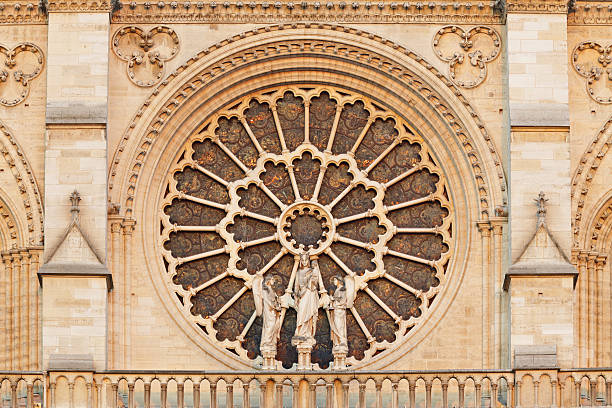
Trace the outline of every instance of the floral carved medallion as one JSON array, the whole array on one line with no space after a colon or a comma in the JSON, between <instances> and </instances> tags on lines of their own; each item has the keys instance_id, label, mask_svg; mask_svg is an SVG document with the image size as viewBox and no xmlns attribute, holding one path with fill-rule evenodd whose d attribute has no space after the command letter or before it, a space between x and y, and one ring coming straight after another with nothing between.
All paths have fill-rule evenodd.
<instances>
[{"instance_id":1,"label":"floral carved medallion","mask_svg":"<svg viewBox=\"0 0 612 408\"><path fill-rule=\"evenodd\" d=\"M325 290L333 292L332 276L349 275L354 278L357 294L352 308L347 312L348 364L353 367L372 359L379 352L396 347L427 316L427 312L445 282L445 275L453 250L451 204L445 180L422 138L396 114L363 96L332 87L307 86L274 88L249 95L219 111L190 136L168 177L162 210L160 242L166 267L165 279L185 315L219 346L250 362L260 356L261 318L257 317L251 292L255 275L277 275L275 289L279 295L292 293L300 253L306 251L318 260ZM290 369L297 361L297 352L291 341L296 325L296 311L288 305L281 312L282 325L275 358ZM311 362L326 369L333 359L329 323L324 308L320 308Z\"/></svg>"}]
</instances>

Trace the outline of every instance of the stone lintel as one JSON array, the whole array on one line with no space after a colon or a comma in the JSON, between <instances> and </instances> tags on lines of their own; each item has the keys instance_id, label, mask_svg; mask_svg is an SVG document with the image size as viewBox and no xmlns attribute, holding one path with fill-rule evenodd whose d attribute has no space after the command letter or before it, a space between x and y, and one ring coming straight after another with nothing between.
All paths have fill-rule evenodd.
<instances>
[{"instance_id":1,"label":"stone lintel","mask_svg":"<svg viewBox=\"0 0 612 408\"><path fill-rule=\"evenodd\" d=\"M514 369L558 369L557 356L557 349L556 345L518 345L514 347Z\"/></svg>"},{"instance_id":2,"label":"stone lintel","mask_svg":"<svg viewBox=\"0 0 612 408\"><path fill-rule=\"evenodd\" d=\"M90 101L84 101L82 102L68 102L64 103L54 102L48 102L46 112L46 124L106 124L108 115L107 104L93 103Z\"/></svg>"},{"instance_id":3,"label":"stone lintel","mask_svg":"<svg viewBox=\"0 0 612 408\"><path fill-rule=\"evenodd\" d=\"M554 277L572 277L574 286L578 276L578 272L574 266L570 264L545 264L547 263L538 264L532 263L534 264L522 265L514 265L510 267L504 277L503 289L507 291L510 286L511 278L528 278L547 277L545 278Z\"/></svg>"},{"instance_id":4,"label":"stone lintel","mask_svg":"<svg viewBox=\"0 0 612 408\"><path fill-rule=\"evenodd\" d=\"M511 127L565 127L569 128L569 109L568 104L556 103L540 103L536 104L520 103L510 103L510 117Z\"/></svg>"},{"instance_id":5,"label":"stone lintel","mask_svg":"<svg viewBox=\"0 0 612 408\"><path fill-rule=\"evenodd\" d=\"M112 274L105 265L85 264L46 264L41 266L37 274L41 288L43 283L43 277L47 276L86 277L98 277L105 278L107 283L107 290L109 291L113 289L113 285Z\"/></svg>"},{"instance_id":6,"label":"stone lintel","mask_svg":"<svg viewBox=\"0 0 612 408\"><path fill-rule=\"evenodd\" d=\"M94 366L93 355L89 354L51 354L49 357L49 364L48 371L77 371L94 372Z\"/></svg>"}]
</instances>

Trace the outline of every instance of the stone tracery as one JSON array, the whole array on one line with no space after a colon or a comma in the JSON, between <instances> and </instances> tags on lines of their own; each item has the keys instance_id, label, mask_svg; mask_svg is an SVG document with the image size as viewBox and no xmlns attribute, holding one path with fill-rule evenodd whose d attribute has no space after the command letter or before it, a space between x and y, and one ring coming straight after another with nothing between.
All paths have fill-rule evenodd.
<instances>
[{"instance_id":1,"label":"stone tracery","mask_svg":"<svg viewBox=\"0 0 612 408\"><path fill-rule=\"evenodd\" d=\"M609 91L609 86L612 79L612 49L612 45L610 44L604 46L594 41L585 41L578 44L574 49L572 55L572 63L577 73L587 79L585 84L587 93L592 99L601 104L608 104L612 103L612 95Z\"/></svg>"},{"instance_id":2,"label":"stone tracery","mask_svg":"<svg viewBox=\"0 0 612 408\"><path fill-rule=\"evenodd\" d=\"M112 39L112 46L115 53L119 58L127 62L127 74L131 82L142 87L150 87L160 82L165 74L165 62L175 57L179 50L179 37L173 29L165 26L157 26L147 31L135 26L128 26L117 30Z\"/></svg>"},{"instance_id":3,"label":"stone tracery","mask_svg":"<svg viewBox=\"0 0 612 408\"><path fill-rule=\"evenodd\" d=\"M25 100L29 93L30 85L30 81L37 77L41 72L44 64L44 58L42 50L37 46L31 43L25 42L10 48L0 45L0 105L9 107L17 105Z\"/></svg>"},{"instance_id":4,"label":"stone tracery","mask_svg":"<svg viewBox=\"0 0 612 408\"><path fill-rule=\"evenodd\" d=\"M341 274L354 277L358 294L347 318L349 349L348 364L355 365L372 357L377 351L389 348L416 324L444 283L445 268L452 252L450 206L444 180L419 136L394 115L364 98L331 88L302 87L276 89L251 96L217 114L191 138L172 173L163 204L164 210L162 240L170 285L194 323L198 324L211 339L244 358L252 359L259 355L261 322L253 311L252 297L244 295L252 286L255 275L273 274L278 276L286 293L291 293L299 253L307 249L318 257L323 282L332 282L331 277ZM296 352L291 342L295 324L295 311L285 307L281 315L283 320L276 358L287 368L296 361ZM320 309L312 361L325 369L331 360L331 343L329 323L324 311Z\"/></svg>"},{"instance_id":5,"label":"stone tracery","mask_svg":"<svg viewBox=\"0 0 612 408\"><path fill-rule=\"evenodd\" d=\"M497 31L492 28L484 26L476 26L466 31L457 25L450 25L441 28L435 35L433 41L433 47L436 54L441 60L448 62L450 78L459 86L466 88L475 88L485 80L487 73L487 64L492 61L499 55L501 48L501 40ZM469 65L463 63L469 60Z\"/></svg>"}]
</instances>

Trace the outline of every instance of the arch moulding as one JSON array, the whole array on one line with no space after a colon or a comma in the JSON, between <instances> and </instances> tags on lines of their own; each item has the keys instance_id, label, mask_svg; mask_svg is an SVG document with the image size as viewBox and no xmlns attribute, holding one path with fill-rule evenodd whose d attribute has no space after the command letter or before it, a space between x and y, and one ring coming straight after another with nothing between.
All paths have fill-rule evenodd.
<instances>
[{"instance_id":1,"label":"arch moulding","mask_svg":"<svg viewBox=\"0 0 612 408\"><path fill-rule=\"evenodd\" d=\"M0 198L0 214L10 213L15 225L12 229L19 228L10 236L14 236L10 246L21 248L42 245L43 237L43 211L41 195L31 167L29 163L17 141L6 126L0 122L0 152L9 167L14 183L4 187L12 191L0 191L6 195ZM15 197L20 196L22 200L20 203L9 202L10 196ZM11 208L1 208L3 204ZM2 248L6 250L11 248Z\"/></svg>"},{"instance_id":2,"label":"arch moulding","mask_svg":"<svg viewBox=\"0 0 612 408\"><path fill-rule=\"evenodd\" d=\"M571 191L573 215L573 244L574 250L591 250L592 228L592 224L587 223L583 223L583 219L589 219L589 212L593 211L597 212L602 209L602 204L601 199L597 205L591 208L585 208L591 185L604 159L609 151L612 144L612 117L610 117L599 130L587 148L582 155L575 171L572 181ZM608 197L609 193L603 196Z\"/></svg>"},{"instance_id":3,"label":"arch moulding","mask_svg":"<svg viewBox=\"0 0 612 408\"><path fill-rule=\"evenodd\" d=\"M161 289L167 284L162 276L163 262L155 249L161 231L157 217L165 187L164 180L188 137L219 109L230 106L253 90L262 90L287 84L342 87L351 92L358 92L397 113L423 138L434 158L441 166L450 189L449 194L455 206L453 237L456 255L449 265L446 285L419 327L391 353L382 353L372 358L363 367L374 368L387 366L415 346L433 329L456 294L469 260L469 248L478 248L480 241L475 235L477 221L488 220L496 207L507 205L505 178L500 158L483 122L457 87L447 78L418 55L392 42L356 29L329 25L294 24L271 26L244 33L223 41L189 59L159 85L136 113L114 154L109 173L109 201L120 204L126 218L134 218L140 227L135 245L144 245L146 267L166 309L184 333L203 349L210 342L184 319L176 318L180 303ZM227 351L218 347L215 356L221 363L246 368L246 363Z\"/></svg>"}]
</instances>

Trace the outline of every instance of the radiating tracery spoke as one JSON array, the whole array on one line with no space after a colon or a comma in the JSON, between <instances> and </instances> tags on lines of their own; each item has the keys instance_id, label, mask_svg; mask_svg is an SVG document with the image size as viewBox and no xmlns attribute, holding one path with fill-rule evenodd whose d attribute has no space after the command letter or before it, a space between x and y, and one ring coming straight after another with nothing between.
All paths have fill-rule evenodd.
<instances>
[{"instance_id":1,"label":"radiating tracery spoke","mask_svg":"<svg viewBox=\"0 0 612 408\"><path fill-rule=\"evenodd\" d=\"M163 231L165 260L172 279L172 289L185 303L182 307L210 340L248 360L255 358L259 352L258 338L262 325L254 310L251 292L254 276L275 275L278 295L292 296L300 254L306 250L320 261L322 292L333 294L332 275L346 276L355 280L358 292L348 315L349 364L354 365L371 358L379 351L397 343L423 314L443 284L447 260L452 250L450 206L444 182L423 141L398 118L365 98L332 89L286 87L253 95L233 104L231 110L220 112L209 120L172 172L164 202ZM284 304L280 314L281 333L277 358L288 368L294 363L295 349L291 342L296 316L294 309ZM320 326L315 337L321 347L312 361L326 368L332 358L328 326Z\"/></svg>"}]
</instances>

